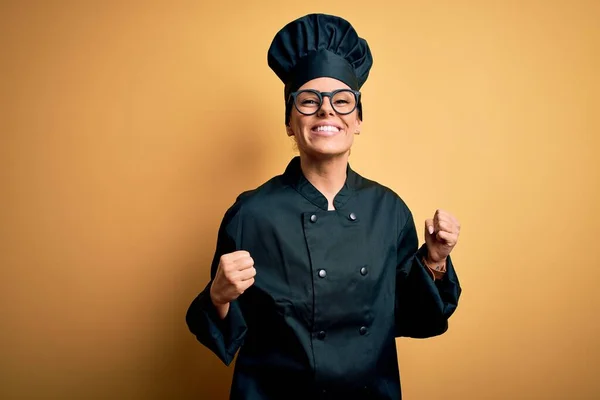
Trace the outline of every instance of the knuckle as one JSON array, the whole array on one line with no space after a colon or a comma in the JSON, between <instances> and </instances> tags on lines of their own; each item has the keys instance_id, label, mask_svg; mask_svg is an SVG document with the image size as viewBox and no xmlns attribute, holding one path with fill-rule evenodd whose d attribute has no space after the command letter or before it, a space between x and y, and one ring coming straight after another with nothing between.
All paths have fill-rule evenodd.
<instances>
[{"instance_id":1,"label":"knuckle","mask_svg":"<svg viewBox=\"0 0 600 400\"><path fill-rule=\"evenodd\" d=\"M219 266L222 270L225 275L226 275L230 274L231 270L230 263L226 262L222 263Z\"/></svg>"},{"instance_id":2,"label":"knuckle","mask_svg":"<svg viewBox=\"0 0 600 400\"><path fill-rule=\"evenodd\" d=\"M228 281L233 282L235 276L234 272L230 269L226 269L228 270L224 270L224 275Z\"/></svg>"}]
</instances>

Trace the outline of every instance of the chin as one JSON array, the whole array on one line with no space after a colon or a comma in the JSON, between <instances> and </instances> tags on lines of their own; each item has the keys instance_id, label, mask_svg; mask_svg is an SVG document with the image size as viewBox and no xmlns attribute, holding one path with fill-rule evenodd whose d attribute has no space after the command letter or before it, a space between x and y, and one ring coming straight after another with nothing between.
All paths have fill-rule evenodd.
<instances>
[{"instance_id":1,"label":"chin","mask_svg":"<svg viewBox=\"0 0 600 400\"><path fill-rule=\"evenodd\" d=\"M329 158L343 156L349 153L350 147L337 148L333 147L316 147L314 148L308 149L304 152L309 155L316 158Z\"/></svg>"}]
</instances>

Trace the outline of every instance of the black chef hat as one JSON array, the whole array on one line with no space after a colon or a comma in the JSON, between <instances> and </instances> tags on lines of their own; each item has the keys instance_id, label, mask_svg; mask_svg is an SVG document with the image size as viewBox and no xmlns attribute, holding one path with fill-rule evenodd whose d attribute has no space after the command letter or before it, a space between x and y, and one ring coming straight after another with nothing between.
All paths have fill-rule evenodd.
<instances>
[{"instance_id":1,"label":"black chef hat","mask_svg":"<svg viewBox=\"0 0 600 400\"><path fill-rule=\"evenodd\" d=\"M289 100L290 94L307 82L318 77L330 77L340 80L355 90L359 90L367 79L373 62L371 53L366 40L360 38L349 22L340 17L324 14L308 14L285 25L275 36L268 51L268 64L285 85L284 96L286 103L286 116L285 123L288 124L292 104ZM362 120L362 106L359 102L358 108L359 116Z\"/></svg>"}]
</instances>

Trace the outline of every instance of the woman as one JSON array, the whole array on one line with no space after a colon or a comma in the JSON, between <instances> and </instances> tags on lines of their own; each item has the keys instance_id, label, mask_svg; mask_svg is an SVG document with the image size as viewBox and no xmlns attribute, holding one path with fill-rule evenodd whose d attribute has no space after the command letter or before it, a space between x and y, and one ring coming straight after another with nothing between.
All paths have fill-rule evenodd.
<instances>
[{"instance_id":1,"label":"woman","mask_svg":"<svg viewBox=\"0 0 600 400\"><path fill-rule=\"evenodd\" d=\"M292 159L284 172L255 189L241 194L226 213L219 230L210 281L188 309L187 322L190 331L228 366L237 354L230 399L276 400L325 398L336 399L401 399L395 337L426 338L444 333L448 327L448 319L457 306L461 290L449 255L458 238L459 224L452 215L438 210L432 219L426 221L426 243L420 247L411 212L401 198L390 189L363 177L351 169L348 159L354 136L361 131L362 108L359 89L366 80L372 63L369 47L346 20L331 15L311 14L290 23L277 33L268 52L269 65L285 84L287 134L295 138L300 155Z\"/></svg>"}]
</instances>

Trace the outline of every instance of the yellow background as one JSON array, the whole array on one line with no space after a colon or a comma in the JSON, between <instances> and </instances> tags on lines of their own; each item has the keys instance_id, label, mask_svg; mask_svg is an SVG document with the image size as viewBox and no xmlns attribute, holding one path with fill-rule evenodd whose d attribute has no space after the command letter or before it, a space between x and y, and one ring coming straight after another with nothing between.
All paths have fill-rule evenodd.
<instances>
[{"instance_id":1,"label":"yellow background","mask_svg":"<svg viewBox=\"0 0 600 400\"><path fill-rule=\"evenodd\" d=\"M598 158L600 126L600 1L358 1L283 2L94 2L88 1L2 2L0 9L0 175L1 183L0 234L0 399L226 399L232 373L188 333L184 317L189 302L206 284L219 221L237 194L281 173L295 152L284 130L283 86L266 65L266 51L275 32L287 22L309 12L336 13L350 20L371 46L375 63L363 91L365 121L352 151L351 164L360 173L393 188L408 202L419 225L439 207L454 213L464 226L453 257L465 292L446 335L428 340L398 339L404 399L599 399L599 302L600 164Z\"/></svg>"}]
</instances>

